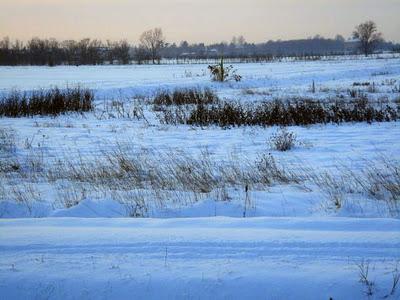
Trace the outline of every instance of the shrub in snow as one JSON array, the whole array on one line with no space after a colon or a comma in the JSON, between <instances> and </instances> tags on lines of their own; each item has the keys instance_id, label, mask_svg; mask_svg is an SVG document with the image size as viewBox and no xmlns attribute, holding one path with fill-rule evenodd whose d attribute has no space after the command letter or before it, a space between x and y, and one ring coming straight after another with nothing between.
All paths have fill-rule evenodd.
<instances>
[{"instance_id":1,"label":"shrub in snow","mask_svg":"<svg viewBox=\"0 0 400 300\"><path fill-rule=\"evenodd\" d=\"M365 98L358 98L350 102L346 102L340 99L327 102L307 99L298 99L290 101L277 100L258 104L234 102L224 102L220 101L215 104L208 105L200 104L186 110L187 114L172 114L167 118L159 118L173 124L187 124L200 126L215 125L223 127L248 125L272 126L277 125L281 126L318 124L352 122L382 122L395 121L400 117L399 110L390 105L376 107L373 102Z\"/></svg>"},{"instance_id":2,"label":"shrub in snow","mask_svg":"<svg viewBox=\"0 0 400 300\"><path fill-rule=\"evenodd\" d=\"M212 80L222 82L227 81L231 79L235 80L236 82L240 81L242 77L240 75L236 74L236 70L234 70L232 65L226 66L228 67L224 66L224 63L223 58L222 56L220 63L215 65L209 65L208 68L211 74Z\"/></svg>"},{"instance_id":3,"label":"shrub in snow","mask_svg":"<svg viewBox=\"0 0 400 300\"><path fill-rule=\"evenodd\" d=\"M17 117L39 115L57 115L68 112L85 112L93 109L93 103L94 96L93 92L88 89L83 89L79 87L75 88L60 89L56 87L48 90L39 90L28 94L15 91L3 97L0 101L0 116L11 117Z\"/></svg>"},{"instance_id":4,"label":"shrub in snow","mask_svg":"<svg viewBox=\"0 0 400 300\"><path fill-rule=\"evenodd\" d=\"M204 89L204 90L196 88L189 89L177 89L172 92L164 91L159 92L155 97L153 101L154 105L168 105L166 106L173 105L179 105L202 104L210 104L214 103L218 101L218 97L212 90L208 89Z\"/></svg>"},{"instance_id":5,"label":"shrub in snow","mask_svg":"<svg viewBox=\"0 0 400 300\"><path fill-rule=\"evenodd\" d=\"M291 149L295 146L296 141L296 137L295 133L288 131L287 128L283 127L278 130L274 133L272 135L269 140L269 142L272 148L279 151L287 151Z\"/></svg>"}]
</instances>

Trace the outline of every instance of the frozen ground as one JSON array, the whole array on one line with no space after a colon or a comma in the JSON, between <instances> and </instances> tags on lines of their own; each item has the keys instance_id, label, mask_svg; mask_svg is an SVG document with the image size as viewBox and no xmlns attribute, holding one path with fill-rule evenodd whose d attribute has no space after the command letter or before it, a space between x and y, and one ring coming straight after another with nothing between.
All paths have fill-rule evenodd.
<instances>
[{"instance_id":1,"label":"frozen ground","mask_svg":"<svg viewBox=\"0 0 400 300\"><path fill-rule=\"evenodd\" d=\"M200 157L202 151L207 151L212 162L231 161L241 166L245 161L256 162L261 155L270 153L282 163L283 168L305 172L309 169L317 173L329 172L336 175L338 168L347 167L356 172L382 156L393 158L400 157L400 131L399 124L395 122L391 123L328 125L317 125L309 127L290 127L296 134L300 144L288 152L281 152L271 149L267 139L278 129L274 128L235 128L227 130L216 128L194 128L187 126L145 125L140 122L129 120L98 120L92 117L82 117L52 119L48 118L2 119L5 128L16 128L17 141L17 155L22 160L33 160L50 169L60 160L75 161L79 164L83 160L91 161L101 158L104 152L116 151L121 145L128 147L131 154L140 153L161 153L168 156L183 154L193 157ZM367 217L390 217L399 215L396 211L389 211L384 203L379 201L371 201L365 197L344 196L343 205L340 210L333 209L329 194L323 194L317 189L311 187L304 188L301 184L283 185L278 183L268 187L255 188L250 193L251 207L248 211L250 216L289 216L332 215ZM71 186L63 181L47 183L36 179L22 178L37 194L28 207L24 201L19 201L15 192L16 178L7 178L2 181L6 190L3 194L3 200L0 205L2 217L30 217L59 216L84 217L124 217L127 213L123 205L112 200L112 195L94 192L90 194L91 188L77 188L78 193L85 191L85 195L77 197L82 201L78 206L66 208L61 204L64 193L59 192ZM214 193L201 195L185 194L178 195L185 200L170 204L164 197L165 204L150 207L146 215L152 217L184 217L221 215L238 217L243 215L245 198L243 185L230 192L232 201L215 201L217 197ZM26 140L33 146L26 148ZM22 192L28 186L21 185ZM197 196L205 201L197 202Z\"/></svg>"},{"instance_id":2,"label":"frozen ground","mask_svg":"<svg viewBox=\"0 0 400 300\"><path fill-rule=\"evenodd\" d=\"M374 82L378 85L385 84L386 80L399 79L400 69L400 58L389 58L387 59L363 60L346 60L302 62L281 62L250 64L237 64L233 66L244 79L238 83L219 84L211 82L207 70L207 65L171 65L149 66L144 65L114 66L91 66L27 67L0 67L0 91L6 91L12 88L27 90L52 86L62 86L79 84L96 90L97 99L107 99L111 97L116 97L120 94L127 96L145 96L150 95L161 89L168 89L197 86L214 88L220 94L229 98L236 97L244 98L243 89L255 89L256 95L251 95L251 101L259 93L263 96L286 96L303 94L310 90L314 79L318 92L322 89L322 99L328 93L333 95L340 91L344 92L355 82ZM381 88L386 91L386 85Z\"/></svg>"},{"instance_id":3,"label":"frozen ground","mask_svg":"<svg viewBox=\"0 0 400 300\"><path fill-rule=\"evenodd\" d=\"M383 299L399 299L400 287L391 295L392 275L398 272L400 257L400 230L398 201L388 201L388 195L372 196L357 185L357 179L364 179L366 169L381 171L383 161L400 161L400 130L398 122L368 124L364 123L332 124L289 128L299 139L292 151L282 152L271 149L268 141L277 128L248 127L224 129L213 127L176 126L161 124L146 101L159 90L198 86L211 88L227 100L255 101L301 96L325 100L331 97L349 98L349 90L359 89L370 98L395 103L400 97L400 59L361 60L240 64L235 66L243 77L242 82L221 84L211 82L204 65L60 67L0 67L0 93L16 88L25 91L53 86L80 85L92 88L96 96L96 113L56 117L0 118L0 128L14 131L15 149L0 158L4 161L10 156L32 172L10 173L0 177L0 299L130 299L264 298L269 299ZM121 147L127 148L131 158L157 159L154 168L163 168L167 160L176 157L198 158L207 153L207 164L232 164L239 169L251 168L264 155L272 154L281 167L300 176L296 182L275 181L265 185L254 185L245 193L245 182L224 186L212 191L157 189L141 186L129 192L116 178L115 185L95 182L85 183L62 174L72 169L56 169L60 162L85 169L81 163L102 160ZM142 104L146 119L134 119L118 115L114 112L101 113L111 100L123 101L129 109L133 97ZM374 282L372 295L368 295L368 285L359 281L359 266L369 264L369 279ZM131 208L138 200L144 201L146 208L139 211L140 215L149 218L124 218L132 214ZM353 84L369 82L375 89ZM313 80L316 85L316 93L310 92ZM326 180L318 184L313 177ZM90 164L89 172L98 170ZM50 177L49 170L57 174Z\"/></svg>"},{"instance_id":4,"label":"frozen ground","mask_svg":"<svg viewBox=\"0 0 400 300\"><path fill-rule=\"evenodd\" d=\"M3 299L169 299L328 299L366 299L367 287L359 281L359 268L363 261L369 265L369 278L373 283L373 299L381 299L391 292L392 272L398 267L400 241L399 237L400 221L386 219L311 218L260 218L236 219L218 218L174 219L165 220L157 219L46 219L6 220L0 221L1 230L0 241L0 287Z\"/></svg>"}]
</instances>

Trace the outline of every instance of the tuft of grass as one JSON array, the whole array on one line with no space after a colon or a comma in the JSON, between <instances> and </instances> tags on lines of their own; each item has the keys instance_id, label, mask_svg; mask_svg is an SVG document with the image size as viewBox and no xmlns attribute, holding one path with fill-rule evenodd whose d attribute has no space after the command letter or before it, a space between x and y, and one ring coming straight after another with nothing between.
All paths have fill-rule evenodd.
<instances>
[{"instance_id":1,"label":"tuft of grass","mask_svg":"<svg viewBox=\"0 0 400 300\"><path fill-rule=\"evenodd\" d=\"M355 171L343 166L337 168L337 172L333 173L326 172L320 173L314 172L308 179L318 187L322 193L326 195L328 199L336 209L340 209L343 205L347 197L351 194L358 194L370 199L375 200L380 204L384 204L392 215L398 217L400 210L400 163L399 159L382 156L375 159L365 161L365 167L359 170Z\"/></svg>"},{"instance_id":2,"label":"tuft of grass","mask_svg":"<svg viewBox=\"0 0 400 300\"><path fill-rule=\"evenodd\" d=\"M31 183L21 183L17 185L16 185L11 188L10 194L10 198L14 200L17 203L22 205L26 207L30 215L34 214L33 213L33 207L35 203L35 202L39 202L43 199L42 198L41 194L36 185Z\"/></svg>"},{"instance_id":3,"label":"tuft of grass","mask_svg":"<svg viewBox=\"0 0 400 300\"><path fill-rule=\"evenodd\" d=\"M57 200L56 200L63 208L67 208L67 209L77 205L86 198L86 194L87 192L85 187L81 184L79 184L71 182L62 182L61 184L57 185Z\"/></svg>"},{"instance_id":4,"label":"tuft of grass","mask_svg":"<svg viewBox=\"0 0 400 300\"><path fill-rule=\"evenodd\" d=\"M280 151L287 151L292 149L295 145L297 138L296 134L287 130L287 128L283 127L278 130L274 133L272 135L269 140L269 143L273 149Z\"/></svg>"},{"instance_id":5,"label":"tuft of grass","mask_svg":"<svg viewBox=\"0 0 400 300\"><path fill-rule=\"evenodd\" d=\"M374 294L375 288L375 282L370 279L369 277L369 273L370 265L369 261L362 260L357 266L359 270L359 282L363 284L365 287L365 292L366 296L370 297Z\"/></svg>"},{"instance_id":6,"label":"tuft of grass","mask_svg":"<svg viewBox=\"0 0 400 300\"><path fill-rule=\"evenodd\" d=\"M0 128L0 174L7 174L19 171L20 169L20 165L18 162L16 155L16 136L15 131L11 128Z\"/></svg>"},{"instance_id":7,"label":"tuft of grass","mask_svg":"<svg viewBox=\"0 0 400 300\"><path fill-rule=\"evenodd\" d=\"M0 128L0 156L14 152L16 148L15 137L15 131L11 128Z\"/></svg>"},{"instance_id":8,"label":"tuft of grass","mask_svg":"<svg viewBox=\"0 0 400 300\"><path fill-rule=\"evenodd\" d=\"M226 187L250 186L265 186L273 182L288 183L295 181L296 177L276 162L272 156L264 157L254 162L237 161L231 160L220 162L213 160L208 152L204 151L198 156L193 156L180 152L159 152L154 149L138 153L133 153L121 146L116 150L109 153L105 153L93 160L82 159L78 161L58 160L56 164L46 171L47 179L52 182L63 180L87 183L93 187L107 187L107 189L126 191L140 189L167 191L179 191L197 194L208 194L217 190L222 190Z\"/></svg>"},{"instance_id":9,"label":"tuft of grass","mask_svg":"<svg viewBox=\"0 0 400 300\"><path fill-rule=\"evenodd\" d=\"M137 189L121 192L116 192L113 197L121 204L125 207L126 213L129 217L139 218L140 217L148 217L149 205L148 200L145 194L145 192Z\"/></svg>"},{"instance_id":10,"label":"tuft of grass","mask_svg":"<svg viewBox=\"0 0 400 300\"><path fill-rule=\"evenodd\" d=\"M299 184L302 180L300 174L290 170L291 169L281 163L277 162L275 158L270 154L262 154L256 161L256 168L255 168L258 172L260 181L268 185L272 184L274 182L284 184L294 183Z\"/></svg>"},{"instance_id":11,"label":"tuft of grass","mask_svg":"<svg viewBox=\"0 0 400 300\"><path fill-rule=\"evenodd\" d=\"M326 196L330 203L330 208L333 208L335 210L339 210L343 207L346 195L346 191L351 181L344 181L344 176L336 176L328 172L324 172L318 175L314 173L311 179L318 187L322 193Z\"/></svg>"}]
</instances>

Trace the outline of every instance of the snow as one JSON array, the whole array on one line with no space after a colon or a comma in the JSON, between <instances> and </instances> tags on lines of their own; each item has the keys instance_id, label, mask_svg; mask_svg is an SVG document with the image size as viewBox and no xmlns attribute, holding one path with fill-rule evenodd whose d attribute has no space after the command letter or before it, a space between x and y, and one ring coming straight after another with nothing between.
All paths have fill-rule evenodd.
<instances>
[{"instance_id":1,"label":"snow","mask_svg":"<svg viewBox=\"0 0 400 300\"><path fill-rule=\"evenodd\" d=\"M51 181L34 173L26 176L0 176L0 299L251 299L359 299L368 298L365 284L359 282L359 266L364 262L370 265L369 277L374 283L372 299L400 299L400 289L390 296L392 277L400 267L400 224L398 206L388 208L386 202L352 190L344 192L341 208L333 207L332 201L322 189L307 181L287 184L275 182L268 186L254 187L246 194L243 186L229 186L224 190L202 193L170 190L150 191L144 187L134 191L150 202L146 218L127 218L130 214L126 205L114 199L119 190L104 189L65 179ZM233 162L241 167L269 153L289 170L330 174L338 179L342 169L359 172L384 156L398 161L400 157L400 131L399 122L331 124L288 128L297 135L299 143L289 152L281 152L271 149L268 140L278 127L247 127L223 129L216 127L177 126L161 124L147 105L143 103L147 121L121 117L98 118L94 113L72 114L56 117L0 118L0 127L14 129L16 139L16 151L12 153L19 161L31 161L48 170L60 160L91 162L120 147L127 147L133 156L148 154L160 158L159 163L166 157L176 155L199 157L205 150L213 163ZM279 62L234 65L244 80L221 84L210 81L205 65L38 67L0 67L0 94L15 88L23 91L54 86L80 85L95 90L97 110L113 98L129 103L133 97L142 101L160 90L187 87L209 87L225 100L256 101L290 97L303 97L325 99L332 97L348 97L348 89L360 89L372 99L398 100L400 88L400 58L346 59L305 62ZM79 203L68 208L59 201L74 187L78 187ZM377 91L368 93L368 87L352 86L356 82L375 82ZM17 199L14 192L20 188L28 193L28 199ZM313 80L316 85L316 94L309 91ZM222 193L228 194L224 202L220 199ZM245 198L250 197L250 205L246 207Z\"/></svg>"},{"instance_id":2,"label":"snow","mask_svg":"<svg viewBox=\"0 0 400 300\"><path fill-rule=\"evenodd\" d=\"M101 157L102 152L113 151L121 145L125 145L135 153L157 152L167 156L171 153L184 153L196 157L206 149L213 161L233 161L239 163L244 160L255 161L261 154L270 153L290 169L311 169L317 172L336 172L341 165L356 170L365 167L367 162L377 159L382 155L394 158L400 157L400 130L398 122L366 124L318 125L306 127L290 127L291 131L295 132L299 141L304 143L287 152L280 152L269 148L268 139L278 128L234 128L227 130L212 127L203 129L184 126L168 126L164 125L146 126L137 121L119 119L101 120L88 116L83 117L36 118L15 119L5 118L1 120L3 126L15 129L18 137L18 156L30 158L36 152L43 153L47 158L42 164L50 166L59 159L79 160L83 158L91 160ZM253 190L250 194L252 204L248 216L288 216L333 215L367 217L390 217L394 215L385 209L381 202L374 201L369 202L365 199L351 201L339 211L332 210L328 199L317 190L311 191L291 185L277 185L264 190ZM56 216L87 217L126 217L126 211L121 204L101 195L91 194L76 207L65 209L56 202L57 194L64 183L34 184L40 192L40 201L33 203L33 208L30 212L23 203L15 204L10 192L0 204L1 217L33 217ZM193 202L191 194L179 194L188 200L190 205L172 204L166 207L153 207L149 212L150 217L168 217L223 216L242 217L244 208L244 188L228 191L233 201L225 202L215 202L215 195L209 195L199 203ZM33 149L24 149L25 140L33 140Z\"/></svg>"},{"instance_id":3,"label":"snow","mask_svg":"<svg viewBox=\"0 0 400 300\"><path fill-rule=\"evenodd\" d=\"M383 297L390 289L390 266L394 267L400 257L399 246L400 221L387 219L311 218L253 218L243 219L219 217L215 218L169 219L84 219L76 218L1 220L0 248L2 253L0 260L0 277L2 296L10 299L38 297L56 299L98 298L117 299L157 299L161 298L176 299L193 298L236 299L264 297L270 299L330 299L359 299L363 297L363 286L359 283L357 264L367 257L372 268L370 276L375 282L377 292L376 297Z\"/></svg>"},{"instance_id":4,"label":"snow","mask_svg":"<svg viewBox=\"0 0 400 300\"><path fill-rule=\"evenodd\" d=\"M386 78L394 78L399 79L400 69L400 58L388 58L384 59L366 60L361 59L349 60L318 61L306 62L302 61L240 64L235 64L234 67L243 78L242 82L231 82L227 84L211 83L206 64L186 65L158 65L154 66L140 65L116 66L93 66L21 67L0 67L0 91L6 91L10 89L29 90L54 86L70 86L81 85L95 90L98 99L122 96L149 96L161 89L168 89L197 86L217 89L222 96L243 98L242 89L248 88L271 92L276 96L298 95L310 89L314 79L317 89L321 87L335 89L358 82L374 81L379 84Z\"/></svg>"}]
</instances>

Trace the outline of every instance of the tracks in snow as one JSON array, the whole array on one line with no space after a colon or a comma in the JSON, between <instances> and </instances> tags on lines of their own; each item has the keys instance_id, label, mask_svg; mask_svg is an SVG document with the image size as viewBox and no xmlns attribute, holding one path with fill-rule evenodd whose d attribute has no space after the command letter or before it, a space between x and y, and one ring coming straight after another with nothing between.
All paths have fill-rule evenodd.
<instances>
[{"instance_id":1,"label":"tracks in snow","mask_svg":"<svg viewBox=\"0 0 400 300\"><path fill-rule=\"evenodd\" d=\"M57 254L69 255L106 254L110 255L133 254L144 259L161 259L166 255L171 259L193 260L232 259L253 259L281 257L301 260L311 258L315 260L345 260L361 258L376 259L400 259L400 221L387 219L364 219L330 218L319 219L275 218L238 219L224 218L176 219L159 220L155 219L134 220L130 219L67 219L13 220L1 220L0 225L0 253L12 255L37 254L44 253L57 256Z\"/></svg>"}]
</instances>

